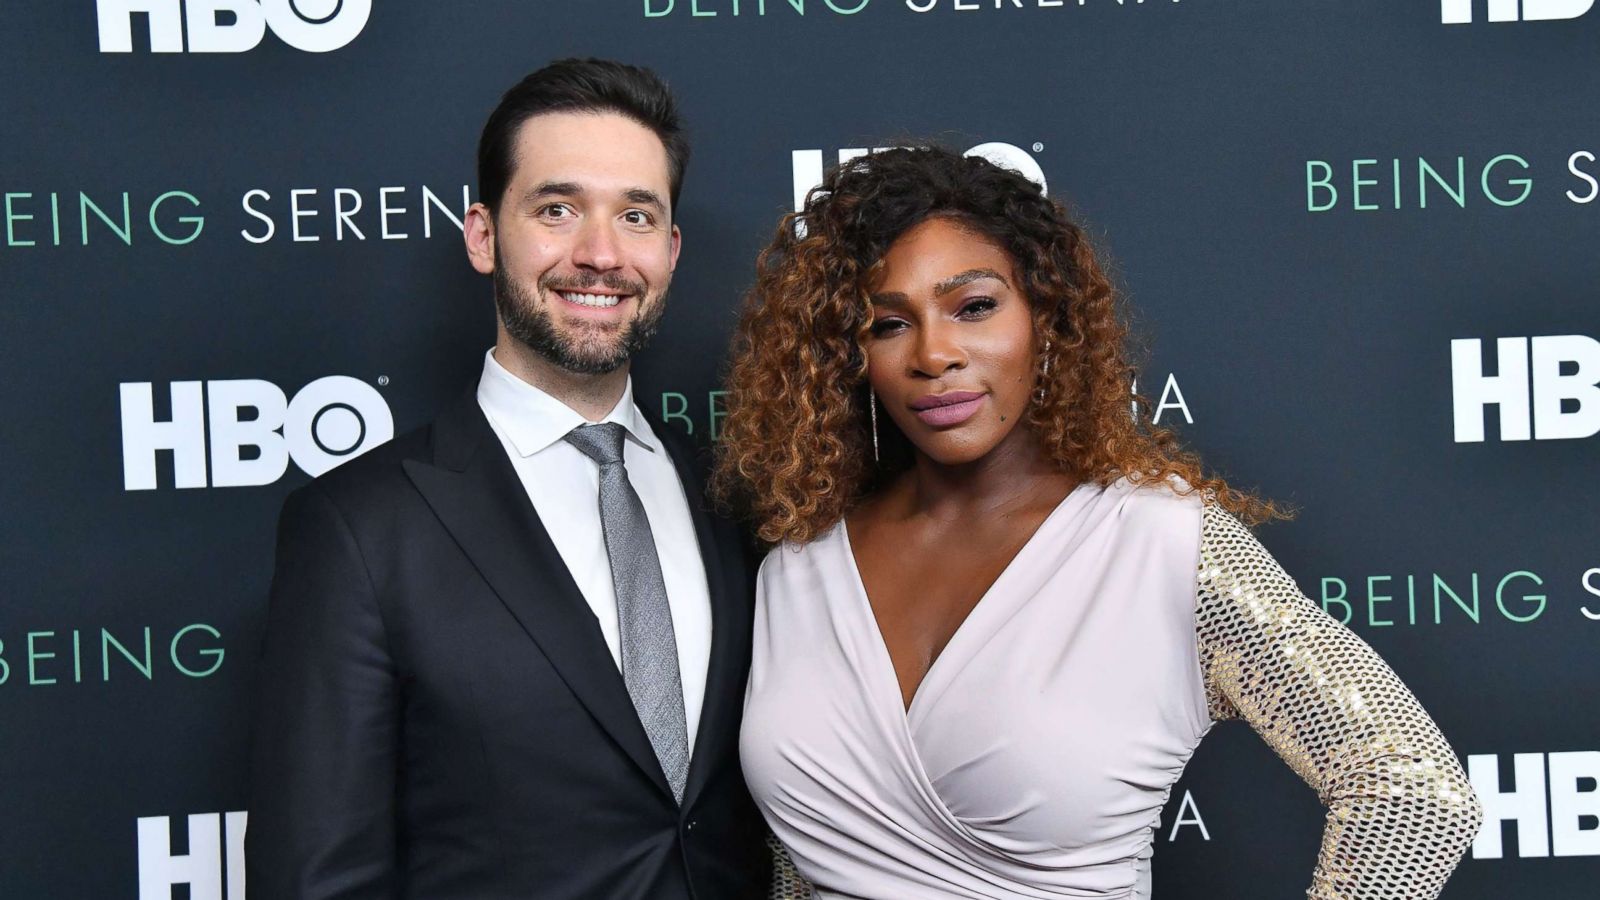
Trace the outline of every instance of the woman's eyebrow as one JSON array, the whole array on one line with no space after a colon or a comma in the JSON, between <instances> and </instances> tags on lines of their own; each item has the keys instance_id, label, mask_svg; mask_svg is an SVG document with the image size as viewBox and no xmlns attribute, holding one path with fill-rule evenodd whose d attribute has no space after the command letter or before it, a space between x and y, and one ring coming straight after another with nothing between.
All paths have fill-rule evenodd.
<instances>
[{"instance_id":1,"label":"woman's eyebrow","mask_svg":"<svg viewBox=\"0 0 1600 900\"><path fill-rule=\"evenodd\" d=\"M969 283L985 278L991 278L997 280L1009 288L1009 283L1001 274L990 268L972 268L940 281L934 288L935 296L941 296Z\"/></svg>"}]
</instances>

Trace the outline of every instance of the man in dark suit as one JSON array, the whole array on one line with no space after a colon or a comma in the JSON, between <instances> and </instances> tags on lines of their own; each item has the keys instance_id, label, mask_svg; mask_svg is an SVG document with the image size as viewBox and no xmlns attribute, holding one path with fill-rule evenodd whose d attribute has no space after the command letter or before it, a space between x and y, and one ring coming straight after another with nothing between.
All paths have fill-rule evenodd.
<instances>
[{"instance_id":1,"label":"man in dark suit","mask_svg":"<svg viewBox=\"0 0 1600 900\"><path fill-rule=\"evenodd\" d=\"M687 153L672 97L651 72L610 62L566 60L537 71L509 91L486 125L479 148L479 202L468 213L464 237L473 267L493 278L499 328L477 386L432 423L319 478L290 495L283 511L265 642L246 857L251 900L330 898L559 898L741 900L763 896L767 874L763 826L742 782L736 739L750 652L751 571L737 530L707 514L691 450L634 404L627 365L660 320L681 237L673 219Z\"/></svg>"}]
</instances>

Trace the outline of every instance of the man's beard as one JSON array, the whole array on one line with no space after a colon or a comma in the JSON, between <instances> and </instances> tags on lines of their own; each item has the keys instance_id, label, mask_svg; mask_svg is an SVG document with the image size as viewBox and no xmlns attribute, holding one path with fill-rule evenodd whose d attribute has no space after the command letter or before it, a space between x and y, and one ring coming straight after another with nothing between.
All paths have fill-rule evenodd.
<instances>
[{"instance_id":1,"label":"man's beard","mask_svg":"<svg viewBox=\"0 0 1600 900\"><path fill-rule=\"evenodd\" d=\"M642 283L629 281L614 273L558 278L547 275L539 280L538 293L553 303L564 302L556 291L583 291L598 286L629 294L638 306L637 312L617 329L610 329L593 322L575 321L564 334L558 329L548 308L507 275L497 251L493 276L495 300L501 321L509 335L555 365L575 374L598 375L611 373L626 365L633 354L644 349L659 327L665 308L665 288L652 303Z\"/></svg>"}]
</instances>

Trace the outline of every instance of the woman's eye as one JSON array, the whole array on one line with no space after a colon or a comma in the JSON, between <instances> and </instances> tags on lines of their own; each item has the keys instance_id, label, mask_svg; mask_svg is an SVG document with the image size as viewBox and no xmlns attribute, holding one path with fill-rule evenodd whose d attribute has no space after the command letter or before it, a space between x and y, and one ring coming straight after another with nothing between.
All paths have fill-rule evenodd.
<instances>
[{"instance_id":1,"label":"woman's eye","mask_svg":"<svg viewBox=\"0 0 1600 900\"><path fill-rule=\"evenodd\" d=\"M986 297L979 297L969 301L961 307L960 315L968 317L976 317L984 315L992 311L997 307L997 303L994 299Z\"/></svg>"},{"instance_id":2,"label":"woman's eye","mask_svg":"<svg viewBox=\"0 0 1600 900\"><path fill-rule=\"evenodd\" d=\"M875 337L881 337L894 333L902 328L904 324L900 319L879 319L874 321L870 327L870 333Z\"/></svg>"}]
</instances>

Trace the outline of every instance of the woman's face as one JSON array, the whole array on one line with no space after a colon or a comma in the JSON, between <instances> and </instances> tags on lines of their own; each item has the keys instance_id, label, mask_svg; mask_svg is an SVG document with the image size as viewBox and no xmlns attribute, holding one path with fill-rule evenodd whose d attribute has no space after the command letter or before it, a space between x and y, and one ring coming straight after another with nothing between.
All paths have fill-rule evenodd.
<instances>
[{"instance_id":1,"label":"woman's face","mask_svg":"<svg viewBox=\"0 0 1600 900\"><path fill-rule=\"evenodd\" d=\"M909 229L890 246L870 295L874 317L867 351L869 383L888 415L922 454L943 465L957 465L981 459L1014 435L1030 400L1036 356L1031 310L1008 252L946 218L931 218Z\"/></svg>"}]
</instances>

